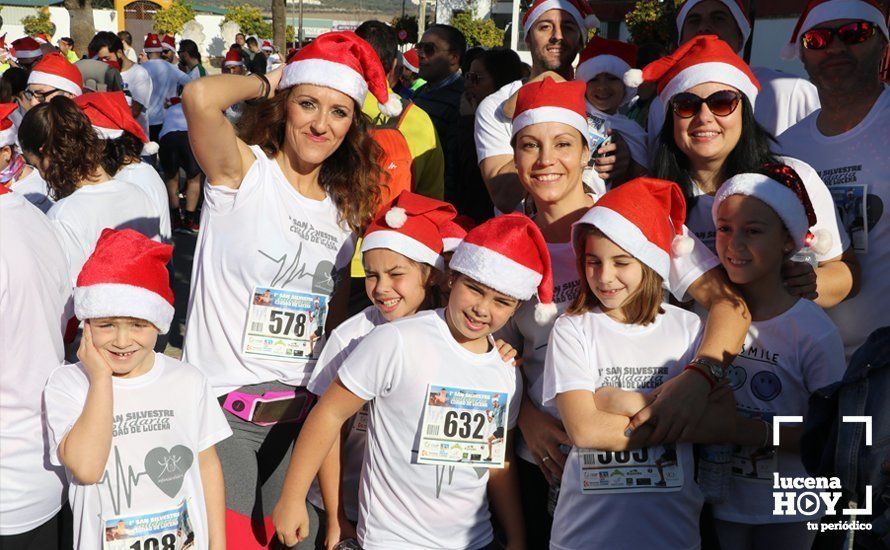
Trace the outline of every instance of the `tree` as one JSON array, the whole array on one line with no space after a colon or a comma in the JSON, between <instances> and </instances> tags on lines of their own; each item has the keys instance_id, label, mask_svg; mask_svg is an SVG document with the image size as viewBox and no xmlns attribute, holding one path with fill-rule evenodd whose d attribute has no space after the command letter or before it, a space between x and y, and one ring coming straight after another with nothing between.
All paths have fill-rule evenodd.
<instances>
[{"instance_id":1,"label":"tree","mask_svg":"<svg viewBox=\"0 0 890 550\"><path fill-rule=\"evenodd\" d=\"M675 7L679 2L675 0L662 1L658 0L639 0L632 11L628 12L624 18L631 36L631 41L638 45L649 43L672 44L676 42L675 17Z\"/></svg>"},{"instance_id":2,"label":"tree","mask_svg":"<svg viewBox=\"0 0 890 550\"><path fill-rule=\"evenodd\" d=\"M55 32L55 27L50 18L50 14L48 8L44 7L36 9L36 14L23 17L21 21L26 34L32 36L41 33L51 38Z\"/></svg>"},{"instance_id":3,"label":"tree","mask_svg":"<svg viewBox=\"0 0 890 550\"><path fill-rule=\"evenodd\" d=\"M264 19L263 12L258 8L249 4L242 4L238 5L233 5L226 8L225 17L223 22L232 21L238 24L241 32L246 35L254 35L260 37L269 37L272 33L272 25Z\"/></svg>"},{"instance_id":4,"label":"tree","mask_svg":"<svg viewBox=\"0 0 890 550\"><path fill-rule=\"evenodd\" d=\"M286 52L286 4L285 0L271 0L272 22L272 36L273 42L277 49L282 52Z\"/></svg>"},{"instance_id":5,"label":"tree","mask_svg":"<svg viewBox=\"0 0 890 550\"><path fill-rule=\"evenodd\" d=\"M87 45L92 39L96 32L94 24L92 0L64 0L63 4L68 12L70 20L70 36L74 40L75 44L81 51L85 51Z\"/></svg>"},{"instance_id":6,"label":"tree","mask_svg":"<svg viewBox=\"0 0 890 550\"><path fill-rule=\"evenodd\" d=\"M468 48L469 47L481 46L487 48L499 46L503 45L504 34L504 30L497 27L491 18L482 20L474 18L472 12L462 12L453 16L450 24L462 32L466 38Z\"/></svg>"},{"instance_id":7,"label":"tree","mask_svg":"<svg viewBox=\"0 0 890 550\"><path fill-rule=\"evenodd\" d=\"M195 19L196 13L191 4L188 0L173 0L168 8L160 10L155 14L153 27L156 33L173 35L180 34L185 24Z\"/></svg>"}]
</instances>

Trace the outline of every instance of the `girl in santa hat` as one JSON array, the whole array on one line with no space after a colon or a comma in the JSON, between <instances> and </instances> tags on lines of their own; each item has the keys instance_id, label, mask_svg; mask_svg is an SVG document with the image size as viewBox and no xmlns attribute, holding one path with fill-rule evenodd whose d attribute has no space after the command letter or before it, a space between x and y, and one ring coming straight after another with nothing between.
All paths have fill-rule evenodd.
<instances>
[{"instance_id":1,"label":"girl in santa hat","mask_svg":"<svg viewBox=\"0 0 890 550\"><path fill-rule=\"evenodd\" d=\"M50 191L46 183L35 168L29 166L20 151L17 141L17 129L12 119L18 108L17 103L2 103L0 107L0 184L20 194L45 213L51 208L54 202L49 196Z\"/></svg>"},{"instance_id":2,"label":"girl in santa hat","mask_svg":"<svg viewBox=\"0 0 890 550\"><path fill-rule=\"evenodd\" d=\"M383 211L367 230L362 241L362 261L366 275L365 280L366 293L373 304L343 323L327 338L307 387L315 395L322 396L337 376L340 369L353 350L375 327L440 306L436 283L443 278L447 256L451 255L466 232L454 223L455 209L449 204L405 191ZM343 441L336 439L309 493L307 509L325 519L327 533L320 533L322 541L326 538L328 548L340 541L356 537L355 526L359 517L359 482L368 422L368 408L364 407L350 422L350 429ZM516 352L508 345L498 342L498 347L505 360L511 360ZM293 501L292 495L283 493L278 505L279 511Z\"/></svg>"},{"instance_id":3,"label":"girl in santa hat","mask_svg":"<svg viewBox=\"0 0 890 550\"><path fill-rule=\"evenodd\" d=\"M232 434L204 375L193 366L153 351L159 334L168 332L175 311L166 266L172 256L172 247L152 241L135 231L105 229L79 275L73 297L76 316L86 322L76 365L64 365L50 373L44 394L51 463L64 466L69 483L68 497L73 515L75 549L165 547L221 550L225 548L224 479L214 445Z\"/></svg>"},{"instance_id":4,"label":"girl in santa hat","mask_svg":"<svg viewBox=\"0 0 890 550\"><path fill-rule=\"evenodd\" d=\"M205 197L195 258L183 357L205 371L217 395L230 404L226 413L236 435L219 448L227 478L228 540L233 547L247 550L267 547L274 534L270 513L278 500L293 443L312 398L305 388L316 361L312 354L315 331L307 331L305 322L312 316L317 325L331 331L345 319L349 288L348 265L354 251L356 236L365 230L379 206L380 186L385 183L379 148L368 133L369 121L360 109L368 92L374 93L386 115L398 114L402 104L387 92L385 72L372 47L351 32L325 33L292 57L286 66L266 75L221 75L202 78L187 85L181 97L192 150L206 176ZM242 116L237 133L224 115L226 108L243 101L255 104ZM268 291L270 301L253 300ZM314 316L316 301L323 315ZM251 409L243 403L261 403Z\"/></svg>"},{"instance_id":5,"label":"girl in santa hat","mask_svg":"<svg viewBox=\"0 0 890 550\"><path fill-rule=\"evenodd\" d=\"M540 316L552 315L552 286L549 256L541 233L526 216L512 214L491 219L470 231L451 259L451 291L447 306L376 327L351 353L312 413L298 440L285 485L287 497L276 509L276 525L280 541L290 545L307 536L309 524L303 498L345 421L370 402L367 424L367 447L361 473L358 536L361 547L369 550L399 548L461 548L472 550L487 548L494 542L488 501L507 537L507 548L526 548L517 480L513 464L512 442L521 394L521 378L514 368L506 367L492 335L504 325L521 302L538 294Z\"/></svg>"},{"instance_id":6,"label":"girl in santa hat","mask_svg":"<svg viewBox=\"0 0 890 550\"><path fill-rule=\"evenodd\" d=\"M577 81L560 83L549 79L525 85L520 91L513 120L514 160L520 180L527 194L524 208L544 234L552 260L554 301L561 311L572 301L582 284L575 267L575 259L571 241L571 225L594 205L598 196L585 192L581 173L589 158L588 133L584 98L585 83ZM522 307L499 335L522 353L524 374L528 384L520 420L521 439L516 446L524 496L523 503L532 548L546 547L550 536L548 505L552 510L569 440L555 406L543 404L543 371L551 325L539 323L535 318L532 303ZM697 241L690 254L673 258L669 277L673 294L679 299L690 295L710 310L711 319L695 357L714 365L718 377L723 359L737 352L747 327L745 307L737 292L729 285L716 257ZM705 407L709 387L703 379L691 373L684 373L662 385L662 398L633 418L634 426L652 418L658 418L654 436L659 441L671 434L675 436L698 419Z\"/></svg>"},{"instance_id":7,"label":"girl in santa hat","mask_svg":"<svg viewBox=\"0 0 890 550\"><path fill-rule=\"evenodd\" d=\"M727 180L715 194L711 214L717 229L716 246L718 255L731 280L740 288L753 317L742 350L733 362L729 379L738 414L724 442L734 444L732 475L726 500L713 506L717 534L723 550L804 550L810 548L817 532L807 529L806 515L774 515L774 475L784 478L807 478L800 456L800 438L804 428L799 424L783 424L774 435L776 416L806 417L810 396L814 391L840 380L845 372L844 346L836 326L818 305L790 293L782 280L782 263L799 248L824 248L831 234L818 228L817 214L802 179L789 165L767 165L756 173L742 173ZM795 500L801 491L790 490Z\"/></svg>"},{"instance_id":8,"label":"girl in santa hat","mask_svg":"<svg viewBox=\"0 0 890 550\"><path fill-rule=\"evenodd\" d=\"M692 443L678 443L675 435L655 443L648 442L652 426L628 429L628 420L648 405L664 383L686 370L715 387L710 375L692 363L701 334L701 323L695 314L663 302L663 285L670 283L671 258L687 254L690 237L684 235L685 201L676 183L648 178L637 178L609 192L572 227L577 270L583 286L552 331L547 352L543 386L544 405L557 407L573 445L564 467L558 502L554 515L551 548L563 550L579 550L598 547L686 549L699 547L699 515L704 498L695 481ZM716 428L701 425L691 432L690 441L705 441ZM712 415L725 422L726 415Z\"/></svg>"},{"instance_id":9,"label":"girl in santa hat","mask_svg":"<svg viewBox=\"0 0 890 550\"><path fill-rule=\"evenodd\" d=\"M831 195L819 176L808 164L793 158L777 156L773 151L773 139L754 118L753 108L760 86L747 64L724 42L715 36L698 36L683 45L673 53L646 66L643 70L643 80L657 83L658 95L668 112L662 129L653 169L655 176L679 183L690 205L687 214L687 226L713 251L716 232L710 214L713 195L723 182L740 173L757 171L765 163L783 163L794 169L804 181L819 219L819 228L832 233L832 245L814 253L815 270L804 262L787 262L785 269L786 281L795 293L814 300L823 307L831 307L846 298L854 286L857 272L855 256L846 232L841 232Z\"/></svg>"}]
</instances>

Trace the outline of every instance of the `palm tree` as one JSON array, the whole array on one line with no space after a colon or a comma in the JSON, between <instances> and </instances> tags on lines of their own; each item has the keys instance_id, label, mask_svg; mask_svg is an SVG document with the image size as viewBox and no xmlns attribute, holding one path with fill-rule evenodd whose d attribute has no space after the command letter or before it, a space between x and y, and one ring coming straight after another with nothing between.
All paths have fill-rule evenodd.
<instances>
[{"instance_id":1,"label":"palm tree","mask_svg":"<svg viewBox=\"0 0 890 550\"><path fill-rule=\"evenodd\" d=\"M86 54L86 47L92 39L95 34L95 29L93 19L93 11L92 0L64 0L64 6L68 11L70 19L70 28L71 36L80 51Z\"/></svg>"},{"instance_id":2,"label":"palm tree","mask_svg":"<svg viewBox=\"0 0 890 550\"><path fill-rule=\"evenodd\" d=\"M283 61L287 51L286 44L286 0L272 0L271 4L273 33L273 41L276 47L281 53Z\"/></svg>"}]
</instances>

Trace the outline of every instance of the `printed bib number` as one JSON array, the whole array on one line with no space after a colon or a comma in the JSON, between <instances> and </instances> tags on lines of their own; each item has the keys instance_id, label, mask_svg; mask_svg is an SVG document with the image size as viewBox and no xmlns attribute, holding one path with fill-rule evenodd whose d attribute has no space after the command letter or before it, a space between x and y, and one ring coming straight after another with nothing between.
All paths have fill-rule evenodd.
<instances>
[{"instance_id":1,"label":"printed bib number","mask_svg":"<svg viewBox=\"0 0 890 550\"><path fill-rule=\"evenodd\" d=\"M244 334L242 352L247 355L287 360L301 361L312 357L316 342L321 337L327 312L327 296L265 287L256 287L252 295Z\"/></svg>"},{"instance_id":2,"label":"printed bib number","mask_svg":"<svg viewBox=\"0 0 890 550\"><path fill-rule=\"evenodd\" d=\"M607 120L597 115L587 114L588 133L589 141L591 145L590 151L595 153L598 149L604 145L608 137L609 124ZM592 155L588 166L592 166L595 155Z\"/></svg>"},{"instance_id":3,"label":"printed bib number","mask_svg":"<svg viewBox=\"0 0 890 550\"><path fill-rule=\"evenodd\" d=\"M683 485L683 466L674 444L669 444L662 446L646 447L630 451L613 452L590 449L577 449L580 466L581 486L583 494L627 493L642 492L664 492L679 491Z\"/></svg>"},{"instance_id":4,"label":"printed bib number","mask_svg":"<svg viewBox=\"0 0 890 550\"><path fill-rule=\"evenodd\" d=\"M424 413L418 458L420 464L459 464L489 468L503 468L509 403L507 393L430 385L424 397Z\"/></svg>"},{"instance_id":5,"label":"printed bib number","mask_svg":"<svg viewBox=\"0 0 890 550\"><path fill-rule=\"evenodd\" d=\"M155 513L107 519L104 522L104 537L103 550L182 550L196 546L195 536L189 514L187 501L183 501L178 507Z\"/></svg>"},{"instance_id":6,"label":"printed bib number","mask_svg":"<svg viewBox=\"0 0 890 550\"><path fill-rule=\"evenodd\" d=\"M744 447L735 445L731 461L731 469L733 476L750 480L760 480L772 482L773 478L773 473L778 471L778 456L776 448L769 446L764 447L750 446ZM771 423L774 412L751 410L740 407L737 410L739 414L747 418L767 421Z\"/></svg>"},{"instance_id":7,"label":"printed bib number","mask_svg":"<svg viewBox=\"0 0 890 550\"><path fill-rule=\"evenodd\" d=\"M353 430L357 432L367 432L369 415L369 404L366 402L355 416L353 426Z\"/></svg>"}]
</instances>

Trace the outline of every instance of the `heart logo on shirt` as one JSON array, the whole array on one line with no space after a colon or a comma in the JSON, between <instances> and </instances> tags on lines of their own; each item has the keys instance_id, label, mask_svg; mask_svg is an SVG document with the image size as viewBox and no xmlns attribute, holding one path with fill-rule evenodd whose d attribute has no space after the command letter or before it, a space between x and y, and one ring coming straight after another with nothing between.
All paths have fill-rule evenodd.
<instances>
[{"instance_id":1,"label":"heart logo on shirt","mask_svg":"<svg viewBox=\"0 0 890 550\"><path fill-rule=\"evenodd\" d=\"M172 498L178 493L183 484L185 474L193 463L194 455L190 449L182 445L177 445L168 451L162 447L155 448L147 453L144 463L146 473L155 485L168 496Z\"/></svg>"}]
</instances>

